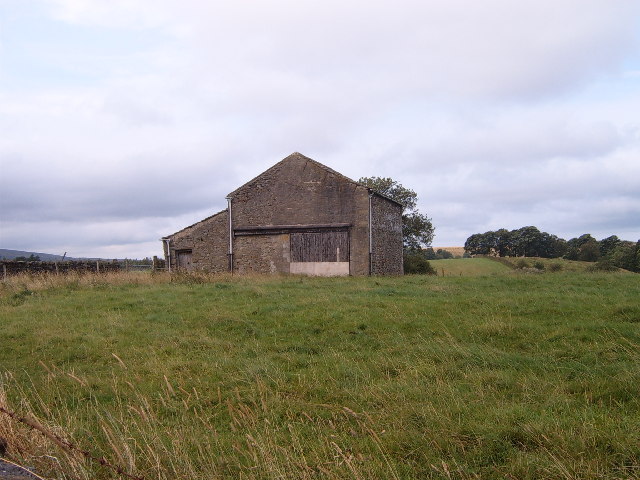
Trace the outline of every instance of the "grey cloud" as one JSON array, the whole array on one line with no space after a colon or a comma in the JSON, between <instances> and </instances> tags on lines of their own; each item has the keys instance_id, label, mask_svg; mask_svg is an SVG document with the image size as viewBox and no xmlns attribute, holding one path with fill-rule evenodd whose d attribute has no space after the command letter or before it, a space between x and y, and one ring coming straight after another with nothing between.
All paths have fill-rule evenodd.
<instances>
[{"instance_id":1,"label":"grey cloud","mask_svg":"<svg viewBox=\"0 0 640 480\"><path fill-rule=\"evenodd\" d=\"M7 92L0 97L0 158L4 175L23 180L6 185L1 192L3 226L10 222L13 242L29 242L32 235L50 238L52 246L70 245L69 228L88 246L113 250L153 245L157 236L170 233L224 207L224 195L296 149L352 177L379 175L392 176L419 193L424 211L434 217L438 243L456 244L476 231L544 222L552 233L561 234L590 220L595 229L633 232L638 172L633 160L640 151L638 122L633 117L635 95L620 93L585 92L593 82L615 77L624 64L636 60L638 2L582 0L523 2L496 0L479 3L464 1L341 2L330 0L313 4L280 0L245 4L167 0L86 4L72 0L54 0L61 18L77 24L164 32L172 39L154 49L100 57L99 81L86 87ZM85 69L91 66L85 50L65 58L80 58Z\"/></svg>"},{"instance_id":2,"label":"grey cloud","mask_svg":"<svg viewBox=\"0 0 640 480\"><path fill-rule=\"evenodd\" d=\"M274 8L272 3L254 5L250 13L240 5L202 11L196 22L194 48L204 45L224 45L226 49L208 48L204 54L213 66L219 58L229 75L244 77L246 64L252 65L259 72L295 72L298 85L312 85L317 78L338 88L345 86L356 95L364 89L377 96L397 99L422 93L429 96L446 94L514 98L539 98L546 93L554 94L583 83L605 69L615 69L625 54L633 50L635 23L633 19L639 8L631 2L611 6L596 2L538 2L526 4L507 2L484 2L480 4L465 2L376 2L372 4L325 2L311 6L299 3L277 2L283 9ZM174 12L180 19L188 16L190 11ZM194 18L184 19L193 25Z\"/></svg>"},{"instance_id":3,"label":"grey cloud","mask_svg":"<svg viewBox=\"0 0 640 480\"><path fill-rule=\"evenodd\" d=\"M10 182L2 190L3 219L10 221L63 221L67 222L130 219L145 217L168 217L209 206L216 208L224 203L224 196L234 182L234 174L229 165L225 165L222 158L208 163L194 163L192 158L181 158L177 155L152 155L137 167L118 169L107 172L101 171L94 174L69 175L65 172L57 173L54 169L39 171L33 170L23 177L23 181ZM11 169L16 172L12 177L21 179L19 163Z\"/></svg>"}]
</instances>

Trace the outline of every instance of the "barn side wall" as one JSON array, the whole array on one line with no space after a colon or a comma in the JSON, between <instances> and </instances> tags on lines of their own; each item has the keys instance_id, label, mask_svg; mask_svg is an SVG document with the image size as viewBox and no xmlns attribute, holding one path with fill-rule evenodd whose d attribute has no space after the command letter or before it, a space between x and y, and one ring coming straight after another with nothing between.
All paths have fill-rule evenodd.
<instances>
[{"instance_id":1,"label":"barn side wall","mask_svg":"<svg viewBox=\"0 0 640 480\"><path fill-rule=\"evenodd\" d=\"M183 250L192 250L192 269L215 273L228 272L228 214L226 209L215 215L181 231L169 237L171 249L171 269L176 269L176 251ZM165 243L165 259L167 258L166 245Z\"/></svg>"},{"instance_id":2,"label":"barn side wall","mask_svg":"<svg viewBox=\"0 0 640 480\"><path fill-rule=\"evenodd\" d=\"M402 207L397 204L375 194L371 199L372 205L372 274L383 275L403 275L403 270L402 219Z\"/></svg>"},{"instance_id":3,"label":"barn side wall","mask_svg":"<svg viewBox=\"0 0 640 480\"><path fill-rule=\"evenodd\" d=\"M234 193L231 202L233 228L279 225L350 224L350 275L367 275L369 271L369 201L367 188L356 184L339 175L334 174L303 158L277 165ZM234 265L240 270L245 265L252 265L252 271L273 272L271 263L267 264L265 253L274 248L274 263L278 272L289 273L289 264L270 235L255 235L250 241L240 237L234 237Z\"/></svg>"}]
</instances>

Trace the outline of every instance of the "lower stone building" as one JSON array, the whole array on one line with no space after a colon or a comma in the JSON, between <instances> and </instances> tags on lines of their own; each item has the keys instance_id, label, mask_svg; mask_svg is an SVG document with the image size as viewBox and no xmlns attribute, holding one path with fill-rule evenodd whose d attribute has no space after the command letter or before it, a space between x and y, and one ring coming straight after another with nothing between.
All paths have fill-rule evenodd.
<instances>
[{"instance_id":1,"label":"lower stone building","mask_svg":"<svg viewBox=\"0 0 640 480\"><path fill-rule=\"evenodd\" d=\"M228 208L162 239L167 267L172 270L201 270L210 272L259 273L285 273L315 275L360 275L383 274L398 275L403 273L402 250L402 205L299 153L293 153L227 196Z\"/></svg>"}]
</instances>

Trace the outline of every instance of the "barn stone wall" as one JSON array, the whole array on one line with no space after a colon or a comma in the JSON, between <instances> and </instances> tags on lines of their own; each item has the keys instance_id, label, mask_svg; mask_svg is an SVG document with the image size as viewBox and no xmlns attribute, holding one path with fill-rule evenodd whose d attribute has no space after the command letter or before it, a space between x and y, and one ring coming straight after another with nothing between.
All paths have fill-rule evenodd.
<instances>
[{"instance_id":1,"label":"barn stone wall","mask_svg":"<svg viewBox=\"0 0 640 480\"><path fill-rule=\"evenodd\" d=\"M359 185L303 156L293 156L286 162L281 162L231 194L232 221L234 228L279 225L350 224L350 275L367 275L369 271L369 237L368 233L369 207L368 191L366 187ZM257 247L262 241L269 245L273 243L269 235L259 235L252 243L256 248L245 247L243 237L234 237L234 245L242 245L239 249L234 246L234 264L239 266L246 262L255 265L267 266L261 259L270 246ZM278 271L289 272L288 263L282 263L283 270L278 266ZM283 256L277 251L275 256L279 259Z\"/></svg>"},{"instance_id":2,"label":"barn stone wall","mask_svg":"<svg viewBox=\"0 0 640 480\"><path fill-rule=\"evenodd\" d=\"M225 210L182 230L170 236L171 260L171 269L176 269L176 252L182 250L192 250L192 269L216 273L228 271L228 214ZM167 257L166 244L164 244L165 258Z\"/></svg>"},{"instance_id":3,"label":"barn stone wall","mask_svg":"<svg viewBox=\"0 0 640 480\"><path fill-rule=\"evenodd\" d=\"M372 247L372 274L391 275L399 275L403 274L402 217L402 207L397 204L375 194L371 199L372 203L372 234L373 238Z\"/></svg>"},{"instance_id":4,"label":"barn stone wall","mask_svg":"<svg viewBox=\"0 0 640 480\"><path fill-rule=\"evenodd\" d=\"M291 269L291 232L348 232L348 249L336 247L337 251L348 252L348 258L340 258L338 262L322 260L305 260L301 263L317 263L318 274L337 274L334 270L353 275L384 274L402 274L402 206L379 195L370 196L368 188L296 152L230 194L233 237L233 271L239 273L289 273ZM190 269L214 272L229 271L229 211L225 210L170 236L171 268L176 269L176 251L191 251ZM372 222L372 255L369 249L370 201ZM304 272L312 265L302 265Z\"/></svg>"},{"instance_id":5,"label":"barn stone wall","mask_svg":"<svg viewBox=\"0 0 640 480\"><path fill-rule=\"evenodd\" d=\"M278 234L276 235L252 235L235 237L234 242L234 272L241 273L289 273L290 253L289 234Z\"/></svg>"}]
</instances>

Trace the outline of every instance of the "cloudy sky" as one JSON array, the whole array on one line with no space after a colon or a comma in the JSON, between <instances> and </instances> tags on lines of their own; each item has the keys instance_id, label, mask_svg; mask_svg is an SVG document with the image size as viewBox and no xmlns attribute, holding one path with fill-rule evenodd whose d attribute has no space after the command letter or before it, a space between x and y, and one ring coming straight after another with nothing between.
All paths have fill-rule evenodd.
<instances>
[{"instance_id":1,"label":"cloudy sky","mask_svg":"<svg viewBox=\"0 0 640 480\"><path fill-rule=\"evenodd\" d=\"M266 0L250 2L203 0L0 0L0 247L77 256L140 257L161 254L160 238L224 208L226 194L296 150L355 179L364 176L390 176L418 193L420 210L432 217L436 230L435 246L461 246L469 235L503 227L510 229L531 225L568 239L587 232L599 239L612 234L634 241L640 238L640 3L636 0L365 0Z\"/></svg>"}]
</instances>

